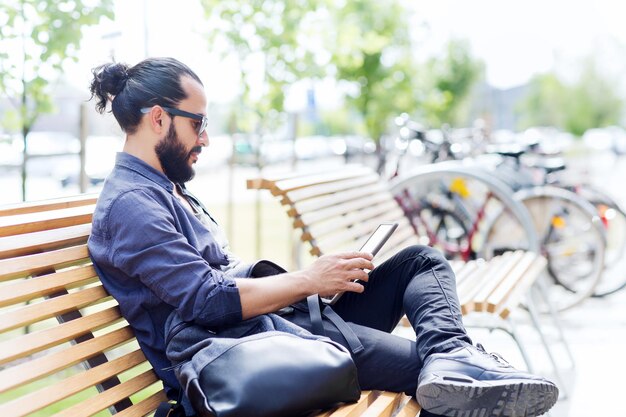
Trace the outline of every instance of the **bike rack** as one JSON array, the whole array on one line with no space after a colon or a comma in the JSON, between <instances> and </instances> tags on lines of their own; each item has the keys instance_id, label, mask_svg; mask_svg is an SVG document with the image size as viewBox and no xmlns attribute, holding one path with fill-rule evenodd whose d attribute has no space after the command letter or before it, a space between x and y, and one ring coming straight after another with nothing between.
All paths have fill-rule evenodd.
<instances>
[{"instance_id":1,"label":"bike rack","mask_svg":"<svg viewBox=\"0 0 626 417\"><path fill-rule=\"evenodd\" d=\"M421 166L416 168L405 174L390 180L389 187L392 193L396 192L404 188L408 183L422 182L440 178L442 174L463 176L478 180L486 185L494 194L497 198L505 204L508 209L510 209L519 222L527 236L529 245L528 250L538 253L540 252L540 243L531 217L526 208L518 201L513 196L514 193L508 185L485 171L477 165L469 165L465 162L457 161L444 161L438 163Z\"/></svg>"}]
</instances>

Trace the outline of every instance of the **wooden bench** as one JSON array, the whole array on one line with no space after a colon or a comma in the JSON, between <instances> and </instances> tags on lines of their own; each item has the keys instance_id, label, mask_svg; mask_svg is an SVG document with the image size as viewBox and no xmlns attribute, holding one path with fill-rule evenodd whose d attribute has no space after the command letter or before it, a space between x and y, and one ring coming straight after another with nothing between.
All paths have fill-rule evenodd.
<instances>
[{"instance_id":1,"label":"wooden bench","mask_svg":"<svg viewBox=\"0 0 626 417\"><path fill-rule=\"evenodd\" d=\"M132 330L121 316L117 304L102 286L88 257L86 242L90 232L92 215L96 199L95 195L0 207L0 417L14 417L30 415L49 416L69 416L114 415L122 417L151 415L159 404L166 399L161 383L138 346ZM359 416L388 417L394 414L401 417L415 417L421 410L416 402L402 394L365 390L358 402L319 414L318 417L344 417Z\"/></svg>"},{"instance_id":2,"label":"wooden bench","mask_svg":"<svg viewBox=\"0 0 626 417\"><path fill-rule=\"evenodd\" d=\"M314 256L345 250L351 251L359 248L380 222L399 222L399 227L375 259L374 263L380 263L404 247L425 242L416 233L399 205L377 173L364 166L348 166L324 172L298 173L280 177L264 177L247 180L248 189L268 190L285 206L288 216L293 219L293 228L299 231L300 239L309 249L309 253ZM475 312L485 312L507 319L512 311L520 305L521 300L546 266L546 259L537 253L521 251L507 252L488 261L478 260L467 262L455 261L451 263L457 278L457 288L463 315Z\"/></svg>"}]
</instances>

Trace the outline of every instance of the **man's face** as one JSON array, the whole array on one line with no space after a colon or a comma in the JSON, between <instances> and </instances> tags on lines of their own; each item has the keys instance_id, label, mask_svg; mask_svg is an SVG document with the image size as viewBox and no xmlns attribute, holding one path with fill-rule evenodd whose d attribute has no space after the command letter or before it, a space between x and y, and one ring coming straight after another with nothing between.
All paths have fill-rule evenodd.
<instances>
[{"instance_id":1,"label":"man's face","mask_svg":"<svg viewBox=\"0 0 626 417\"><path fill-rule=\"evenodd\" d=\"M202 150L202 146L194 146L190 149L180 140L176 132L174 123L172 123L166 136L156 145L155 150L164 172L167 177L174 183L184 183L191 180L195 175L195 171L191 165L196 161L199 154Z\"/></svg>"},{"instance_id":2,"label":"man's face","mask_svg":"<svg viewBox=\"0 0 626 417\"><path fill-rule=\"evenodd\" d=\"M208 137L206 131L198 137L197 130L200 122L187 117L170 115L172 122L166 135L155 147L155 151L165 174L172 182L183 183L192 179L195 174L193 165L198 159L203 147L208 145ZM183 88L187 94L187 98L181 101L176 107L180 110L196 114L205 115L206 101L203 87L193 79L186 77L181 80Z\"/></svg>"}]
</instances>

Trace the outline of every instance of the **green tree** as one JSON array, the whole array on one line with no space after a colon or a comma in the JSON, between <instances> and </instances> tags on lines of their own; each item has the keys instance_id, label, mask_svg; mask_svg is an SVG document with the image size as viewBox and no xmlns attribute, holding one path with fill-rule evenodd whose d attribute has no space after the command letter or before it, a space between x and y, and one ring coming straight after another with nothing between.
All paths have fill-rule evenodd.
<instances>
[{"instance_id":1,"label":"green tree","mask_svg":"<svg viewBox=\"0 0 626 417\"><path fill-rule=\"evenodd\" d=\"M624 107L623 101L616 89L617 82L599 71L593 61L588 58L582 63L580 76L574 83L567 83L563 81L554 73L543 74L536 76L530 81L528 92L517 108L520 115L520 127L524 128L532 126L555 126L580 137L589 128L603 127L619 123Z\"/></svg>"},{"instance_id":2,"label":"green tree","mask_svg":"<svg viewBox=\"0 0 626 417\"><path fill-rule=\"evenodd\" d=\"M384 161L384 153L380 151L380 140L385 132L392 117L404 112L410 113L417 109L418 102L414 82L416 67L413 58L408 10L397 0L384 1L368 0L346 2L338 0L331 4L332 8L331 19L328 29L326 45L332 56L331 61L336 79L348 85L347 101L362 117L368 135L378 143L381 166Z\"/></svg>"},{"instance_id":3,"label":"green tree","mask_svg":"<svg viewBox=\"0 0 626 417\"><path fill-rule=\"evenodd\" d=\"M421 73L415 60L410 21L414 18L402 0L379 1L375 0L345 1L341 0L202 0L212 31L210 39L211 50L238 58L242 90L241 94L244 105L255 110L261 120L267 121L283 111L285 92L296 81L321 77L332 77L337 81L341 90L345 92L347 105L361 117L362 127L355 127L354 131L362 130L378 143L382 166L384 155L380 146L382 137L388 130L391 119L401 113L415 113L422 99L427 103L426 112L432 120L448 120L455 114L476 78L480 65L473 60L465 43L459 41L451 42L443 59L431 60ZM422 94L416 81L419 76L429 81L421 84ZM430 91L436 91L436 97L430 95Z\"/></svg>"},{"instance_id":4,"label":"green tree","mask_svg":"<svg viewBox=\"0 0 626 417\"><path fill-rule=\"evenodd\" d=\"M315 43L315 39L319 39L316 10L325 3L314 0L201 0L212 30L209 39L210 50L228 56L236 56L241 80L241 99L244 106L255 111L259 117L258 122L272 126L284 108L284 99L288 88L296 81L323 75L323 70L319 55L322 51Z\"/></svg>"},{"instance_id":5,"label":"green tree","mask_svg":"<svg viewBox=\"0 0 626 417\"><path fill-rule=\"evenodd\" d=\"M461 112L474 84L483 71L483 63L472 56L469 45L466 40L452 39L446 46L445 54L441 57L433 57L428 60L425 66L425 74L419 90L423 93L421 108L421 112L428 123L434 126L439 126L444 123L458 124L463 116Z\"/></svg>"},{"instance_id":6,"label":"green tree","mask_svg":"<svg viewBox=\"0 0 626 417\"><path fill-rule=\"evenodd\" d=\"M24 145L24 157L22 165L22 196L25 200L26 166L28 154L27 136L38 117L42 114L52 112L54 108L51 97L52 82L59 78L63 71L63 65L70 60L77 61L83 27L96 24L103 16L113 18L113 0L101 0L96 2L87 0L3 0L0 4L0 94L9 99L15 110L11 117L22 134Z\"/></svg>"}]
</instances>

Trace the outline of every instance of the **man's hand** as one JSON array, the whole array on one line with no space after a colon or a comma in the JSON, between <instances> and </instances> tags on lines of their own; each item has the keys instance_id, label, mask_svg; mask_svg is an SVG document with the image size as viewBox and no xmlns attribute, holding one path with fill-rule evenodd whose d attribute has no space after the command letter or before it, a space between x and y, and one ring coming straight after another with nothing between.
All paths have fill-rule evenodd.
<instances>
[{"instance_id":1,"label":"man's hand","mask_svg":"<svg viewBox=\"0 0 626 417\"><path fill-rule=\"evenodd\" d=\"M372 262L372 254L361 252L351 252L328 255L324 255L319 258L311 265L302 271L309 281L314 293L318 293L322 296L331 296L340 292L350 291L359 293L364 291L364 287L359 283L353 281L357 280L367 282L368 278L368 273L363 270L371 270L375 268Z\"/></svg>"},{"instance_id":2,"label":"man's hand","mask_svg":"<svg viewBox=\"0 0 626 417\"><path fill-rule=\"evenodd\" d=\"M353 252L322 256L306 269L274 276L252 279L235 279L240 294L243 320L259 315L275 311L281 308L303 299L312 294L318 294L328 296L347 291L363 293L364 287L353 280L368 281L368 275L363 269L373 269L372 255L368 253Z\"/></svg>"}]
</instances>

